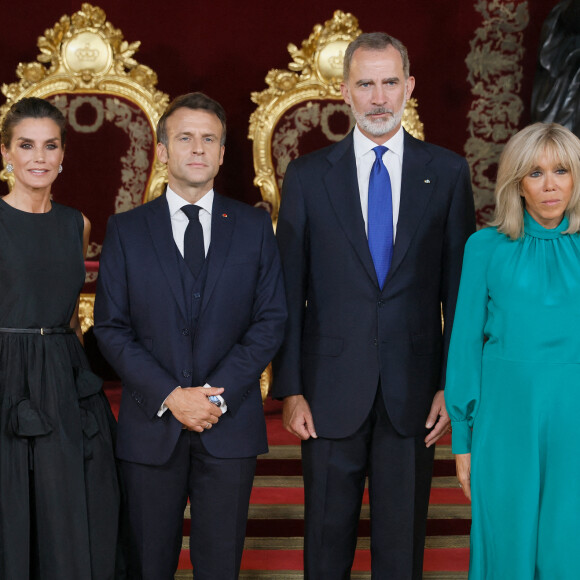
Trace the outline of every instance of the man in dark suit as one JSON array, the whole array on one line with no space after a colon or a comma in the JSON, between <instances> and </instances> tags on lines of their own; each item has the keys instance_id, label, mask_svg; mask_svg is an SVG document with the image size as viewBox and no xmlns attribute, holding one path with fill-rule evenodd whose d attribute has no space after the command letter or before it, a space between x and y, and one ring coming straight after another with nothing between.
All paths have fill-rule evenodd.
<instances>
[{"instance_id":1,"label":"man in dark suit","mask_svg":"<svg viewBox=\"0 0 580 580\"><path fill-rule=\"evenodd\" d=\"M157 128L159 160L168 166L168 186L164 195L148 204L110 218L102 254L95 310L95 331L101 350L124 382L119 417L117 451L127 489L133 556L133 577L146 580L172 580L177 569L182 537L183 514L189 496L191 507L190 553L196 580L234 580L239 574L249 502L257 455L268 451L259 384L260 374L282 342L286 311L279 257L269 214L213 192L213 182L225 155L225 114L220 104L199 92L176 98L161 118Z\"/></svg>"},{"instance_id":2,"label":"man in dark suit","mask_svg":"<svg viewBox=\"0 0 580 580\"><path fill-rule=\"evenodd\" d=\"M357 528L367 472L370 483L372 578L393 580L421 578L425 529L435 442L448 430L449 422L443 398L445 363L460 276L464 243L476 227L469 171L466 161L452 152L414 139L400 127L405 103L414 89L406 48L399 41L383 33L362 34L346 49L342 93L356 120L356 129L341 142L293 161L285 174L277 234L285 278L289 316L284 344L275 361L273 397L284 398L284 422L287 429L301 438L305 492L305 577L311 580L349 579L356 546ZM441 326L441 307L445 318L444 332Z\"/></svg>"}]
</instances>

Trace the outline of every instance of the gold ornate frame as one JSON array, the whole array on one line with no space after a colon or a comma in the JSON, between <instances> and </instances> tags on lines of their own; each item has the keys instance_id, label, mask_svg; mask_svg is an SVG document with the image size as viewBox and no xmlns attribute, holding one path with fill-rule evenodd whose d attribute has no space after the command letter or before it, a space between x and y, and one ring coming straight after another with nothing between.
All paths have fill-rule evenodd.
<instances>
[{"instance_id":1,"label":"gold ornate frame","mask_svg":"<svg viewBox=\"0 0 580 580\"><path fill-rule=\"evenodd\" d=\"M288 66L288 70L271 69L265 78L268 88L260 92L253 92L251 98L258 106L250 118L248 139L253 140L253 154L255 174L254 184L260 188L263 200L270 204L272 219L276 225L280 200L280 195L272 155L272 138L275 128L285 112L301 102L321 100L343 100L340 90L344 56L348 44L363 32L358 28L358 19L351 14L336 10L331 20L315 25L309 38L303 41L300 49L294 44L288 44L288 51L293 60ZM406 130L418 139L424 139L424 130L417 111L417 100L412 98L407 102L402 123Z\"/></svg>"},{"instance_id":2,"label":"gold ornate frame","mask_svg":"<svg viewBox=\"0 0 580 580\"><path fill-rule=\"evenodd\" d=\"M134 103L145 113L154 134L158 120L166 108L169 100L168 95L156 89L157 75L152 69L137 62L133 57L140 45L139 41L130 43L125 40L122 32L107 21L105 12L100 8L84 2L81 9L71 16L65 15L51 28L47 29L38 39L37 45L40 51L36 62L19 63L16 71L19 81L11 84L3 84L1 89L7 100L0 108L0 123L14 102L29 96L45 98L60 94L89 93L100 93L124 98ZM155 158L147 183L144 201L150 201L162 192L167 179L167 167ZM94 294L81 294L80 315L83 333L93 325ZM2 169L0 178L13 187L13 176Z\"/></svg>"}]
</instances>

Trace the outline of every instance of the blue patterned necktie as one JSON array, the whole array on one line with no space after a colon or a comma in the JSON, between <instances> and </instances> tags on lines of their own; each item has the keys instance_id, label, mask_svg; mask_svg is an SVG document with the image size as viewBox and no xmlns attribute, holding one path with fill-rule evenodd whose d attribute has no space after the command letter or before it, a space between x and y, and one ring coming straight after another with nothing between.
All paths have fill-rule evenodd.
<instances>
[{"instance_id":1,"label":"blue patterned necktie","mask_svg":"<svg viewBox=\"0 0 580 580\"><path fill-rule=\"evenodd\" d=\"M378 146L373 148L376 158L371 170L368 194L368 243L380 287L382 290L391 263L393 248L393 220L391 183L389 173L383 162L382 157L387 150L386 146Z\"/></svg>"},{"instance_id":2,"label":"blue patterned necktie","mask_svg":"<svg viewBox=\"0 0 580 580\"><path fill-rule=\"evenodd\" d=\"M205 259L205 253L203 231L199 218L200 206L188 204L181 207L181 210L185 213L189 220L184 237L184 258L187 265L195 278L197 278L203 266Z\"/></svg>"}]
</instances>

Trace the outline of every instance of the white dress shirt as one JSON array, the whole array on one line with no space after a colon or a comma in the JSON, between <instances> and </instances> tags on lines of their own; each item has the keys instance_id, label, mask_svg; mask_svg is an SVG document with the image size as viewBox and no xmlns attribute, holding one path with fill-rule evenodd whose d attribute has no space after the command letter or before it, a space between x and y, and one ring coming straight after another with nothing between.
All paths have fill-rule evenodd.
<instances>
[{"instance_id":1,"label":"white dress shirt","mask_svg":"<svg viewBox=\"0 0 580 580\"><path fill-rule=\"evenodd\" d=\"M180 208L190 203L181 197L167 186L166 194L171 220L173 236L178 249L183 258L184 255L184 237L186 228L189 223L189 219ZM211 240L211 223L212 209L214 197L214 190L212 189L194 204L202 208L199 212L199 220L201 224L203 232L205 255L207 255Z\"/></svg>"},{"instance_id":2,"label":"white dress shirt","mask_svg":"<svg viewBox=\"0 0 580 580\"><path fill-rule=\"evenodd\" d=\"M184 241L185 231L189 223L189 219L181 209L184 205L191 204L176 193L168 186L166 190L166 197L169 208L173 237L176 245L183 258L184 254ZM207 255L211 241L211 221L214 196L214 190L212 189L194 204L202 208L199 212L199 220L203 229L204 247L205 255ZM222 404L221 406L222 414L227 411L227 405L221 396L217 395ZM168 409L164 400L157 414L160 416ZM206 383L202 387L209 388L212 386Z\"/></svg>"},{"instance_id":3,"label":"white dress shirt","mask_svg":"<svg viewBox=\"0 0 580 580\"><path fill-rule=\"evenodd\" d=\"M356 124L353 135L361 207L366 231L368 237L368 192L370 175L376 156L373 148L378 145L365 136ZM383 161L388 171L390 177L392 194L393 224L393 242L395 241L400 204L404 139L404 131L402 125L393 137L382 144L388 148L383 157Z\"/></svg>"}]
</instances>

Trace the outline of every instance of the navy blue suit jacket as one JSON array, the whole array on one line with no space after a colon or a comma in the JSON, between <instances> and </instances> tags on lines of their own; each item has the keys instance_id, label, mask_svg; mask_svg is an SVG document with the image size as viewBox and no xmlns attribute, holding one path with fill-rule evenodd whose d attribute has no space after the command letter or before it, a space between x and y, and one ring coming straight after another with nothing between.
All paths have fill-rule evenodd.
<instances>
[{"instance_id":1,"label":"navy blue suit jacket","mask_svg":"<svg viewBox=\"0 0 580 580\"><path fill-rule=\"evenodd\" d=\"M273 397L303 394L311 406L317 435L338 439L355 433L370 412L380 379L386 408L397 431L409 437L425 434L424 425L436 390L444 387L444 371L461 270L464 243L476 227L469 169L466 160L450 151L418 140L405 133L400 209L391 268L382 291L379 287L367 241L359 194L352 133L340 142L291 162L285 175L277 233L285 277L289 316L284 344L275 360ZM445 318L445 330L441 330L441 307Z\"/></svg>"},{"instance_id":2,"label":"navy blue suit jacket","mask_svg":"<svg viewBox=\"0 0 580 580\"><path fill-rule=\"evenodd\" d=\"M159 418L157 413L163 401L174 388L208 384L223 388L228 409L215 427L201 434L207 452L218 457L250 457L268 451L259 383L260 375L279 347L283 334L286 310L280 263L270 218L266 212L216 194L212 210L212 225L207 277L199 316L195 330L188 318L176 247L173 237L168 206L165 195L145 205L110 218L101 258L95 309L95 333L101 350L123 382L116 453L120 459L144 464L161 465L169 459L181 431L181 425L169 411Z\"/></svg>"}]
</instances>

